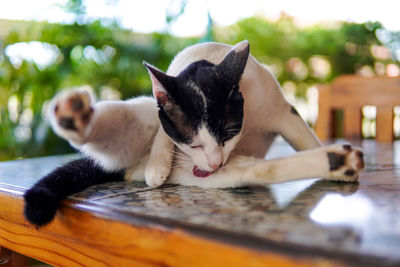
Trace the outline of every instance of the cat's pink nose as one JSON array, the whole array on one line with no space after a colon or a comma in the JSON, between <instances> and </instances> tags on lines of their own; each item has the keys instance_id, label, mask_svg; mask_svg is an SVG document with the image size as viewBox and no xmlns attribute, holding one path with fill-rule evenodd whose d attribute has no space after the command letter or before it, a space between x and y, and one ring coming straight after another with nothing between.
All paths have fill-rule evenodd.
<instances>
[{"instance_id":1,"label":"cat's pink nose","mask_svg":"<svg viewBox=\"0 0 400 267\"><path fill-rule=\"evenodd\" d=\"M208 166L214 170L218 168L220 166L217 164L211 164Z\"/></svg>"},{"instance_id":2,"label":"cat's pink nose","mask_svg":"<svg viewBox=\"0 0 400 267\"><path fill-rule=\"evenodd\" d=\"M223 163L223 156L222 152L221 147L217 146L211 153L207 153L206 155L208 162L208 167L212 169L213 170L217 170Z\"/></svg>"},{"instance_id":3,"label":"cat's pink nose","mask_svg":"<svg viewBox=\"0 0 400 267\"><path fill-rule=\"evenodd\" d=\"M219 163L209 164L209 167L213 169L214 170L215 170L221 167L222 166L222 162Z\"/></svg>"}]
</instances>

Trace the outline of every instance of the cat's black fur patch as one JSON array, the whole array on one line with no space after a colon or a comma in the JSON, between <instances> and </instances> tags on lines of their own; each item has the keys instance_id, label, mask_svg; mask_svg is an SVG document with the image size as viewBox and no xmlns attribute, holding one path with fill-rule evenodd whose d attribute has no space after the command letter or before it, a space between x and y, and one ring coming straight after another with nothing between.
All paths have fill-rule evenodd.
<instances>
[{"instance_id":1,"label":"cat's black fur patch","mask_svg":"<svg viewBox=\"0 0 400 267\"><path fill-rule=\"evenodd\" d=\"M346 176L353 176L355 174L355 170L351 169L346 170L344 173Z\"/></svg>"},{"instance_id":2,"label":"cat's black fur patch","mask_svg":"<svg viewBox=\"0 0 400 267\"><path fill-rule=\"evenodd\" d=\"M338 169L345 164L345 156L343 155L332 152L328 152L327 154L329 162L331 172Z\"/></svg>"},{"instance_id":3,"label":"cat's black fur patch","mask_svg":"<svg viewBox=\"0 0 400 267\"><path fill-rule=\"evenodd\" d=\"M167 103L158 102L159 106L159 117L162 125L165 131L172 139L178 143L191 143L193 135L197 132L202 125L204 124L220 145L239 133L242 127L243 117L243 107L244 101L241 93L239 90L239 83L246 64L249 53L249 46L239 52L232 50L219 65L215 65L205 60L201 60L191 64L176 77L169 76L150 66L145 64L163 86L168 93L168 99Z\"/></svg>"},{"instance_id":4,"label":"cat's black fur patch","mask_svg":"<svg viewBox=\"0 0 400 267\"><path fill-rule=\"evenodd\" d=\"M343 149L345 149L347 151L351 151L351 145L347 144L345 144L344 146L343 144Z\"/></svg>"},{"instance_id":5,"label":"cat's black fur patch","mask_svg":"<svg viewBox=\"0 0 400 267\"><path fill-rule=\"evenodd\" d=\"M24 213L27 220L33 224L40 226L47 224L52 220L62 200L72 194L82 191L90 186L113 181L119 181L124 179L124 170L113 172L107 172L91 160L87 158L82 159L78 159L56 169L37 182L32 188L25 192L24 197L25 202Z\"/></svg>"},{"instance_id":6,"label":"cat's black fur patch","mask_svg":"<svg viewBox=\"0 0 400 267\"><path fill-rule=\"evenodd\" d=\"M60 126L64 128L69 130L73 130L76 131L77 129L72 118L61 118L59 121Z\"/></svg>"},{"instance_id":7,"label":"cat's black fur patch","mask_svg":"<svg viewBox=\"0 0 400 267\"><path fill-rule=\"evenodd\" d=\"M292 114L299 116L300 116L298 112L293 105L292 107L291 105L291 110L290 110Z\"/></svg>"},{"instance_id":8,"label":"cat's black fur patch","mask_svg":"<svg viewBox=\"0 0 400 267\"><path fill-rule=\"evenodd\" d=\"M84 113L83 116L82 114L80 118L82 122L87 123L89 121L91 113L90 112L86 112L88 113Z\"/></svg>"}]
</instances>

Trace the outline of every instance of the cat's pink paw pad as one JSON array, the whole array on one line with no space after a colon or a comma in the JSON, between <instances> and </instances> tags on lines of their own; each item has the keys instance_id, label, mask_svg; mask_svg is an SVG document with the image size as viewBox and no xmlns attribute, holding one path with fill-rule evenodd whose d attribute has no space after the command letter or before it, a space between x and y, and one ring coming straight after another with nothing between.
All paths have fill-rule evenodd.
<instances>
[{"instance_id":1,"label":"cat's pink paw pad","mask_svg":"<svg viewBox=\"0 0 400 267\"><path fill-rule=\"evenodd\" d=\"M57 102L54 107L54 114L60 127L65 128L63 129L79 132L83 131L89 123L94 111L94 110L91 106L90 95L86 92L79 91L77 92L76 91L67 94L59 100Z\"/></svg>"}]
</instances>

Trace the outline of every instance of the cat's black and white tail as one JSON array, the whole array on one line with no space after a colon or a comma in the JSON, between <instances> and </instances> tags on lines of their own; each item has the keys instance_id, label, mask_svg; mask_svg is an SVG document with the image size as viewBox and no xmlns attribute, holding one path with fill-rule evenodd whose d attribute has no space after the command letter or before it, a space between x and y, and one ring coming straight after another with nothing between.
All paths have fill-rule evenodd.
<instances>
[{"instance_id":1,"label":"cat's black and white tail","mask_svg":"<svg viewBox=\"0 0 400 267\"><path fill-rule=\"evenodd\" d=\"M40 180L24 194L25 205L24 210L24 215L29 222L38 226L42 226L52 221L61 202L65 198L70 195L81 191L91 186L113 181L122 181L124 178L124 170L112 172L107 172L92 160L87 158L83 158L71 162L54 170Z\"/></svg>"}]
</instances>

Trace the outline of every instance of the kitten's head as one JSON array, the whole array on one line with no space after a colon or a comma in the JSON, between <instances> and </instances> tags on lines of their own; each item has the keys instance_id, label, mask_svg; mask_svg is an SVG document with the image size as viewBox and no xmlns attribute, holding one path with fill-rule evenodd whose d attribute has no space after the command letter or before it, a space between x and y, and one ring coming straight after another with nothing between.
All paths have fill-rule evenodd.
<instances>
[{"instance_id":1,"label":"kitten's head","mask_svg":"<svg viewBox=\"0 0 400 267\"><path fill-rule=\"evenodd\" d=\"M190 157L194 165L193 173L198 176L207 176L224 164L240 138L243 119L243 98L239 88L239 83L249 55L249 43L245 41L234 46L220 64L215 65L205 60L198 61L191 64L176 77L169 76L156 68L146 63L145 64L149 71L153 86L153 93L158 102L159 112L159 118L165 131L177 146Z\"/></svg>"}]
</instances>

